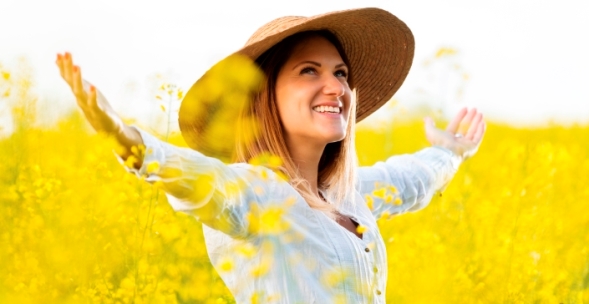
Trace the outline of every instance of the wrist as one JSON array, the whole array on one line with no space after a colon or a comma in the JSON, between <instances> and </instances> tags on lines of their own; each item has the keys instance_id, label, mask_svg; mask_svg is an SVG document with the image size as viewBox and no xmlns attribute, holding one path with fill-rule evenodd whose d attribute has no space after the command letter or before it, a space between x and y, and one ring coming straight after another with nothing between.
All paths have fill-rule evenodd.
<instances>
[{"instance_id":1,"label":"wrist","mask_svg":"<svg viewBox=\"0 0 589 304\"><path fill-rule=\"evenodd\" d=\"M130 126L123 123L115 134L116 140L121 147L119 154L124 160L131 156L139 157L141 155L135 155L134 151L144 144L140 133L135 128Z\"/></svg>"},{"instance_id":2,"label":"wrist","mask_svg":"<svg viewBox=\"0 0 589 304\"><path fill-rule=\"evenodd\" d=\"M435 145L431 147L433 147L445 152L447 154L452 158L453 162L458 164L464 161L465 159L462 153L457 152L456 150L445 146L437 145Z\"/></svg>"}]
</instances>

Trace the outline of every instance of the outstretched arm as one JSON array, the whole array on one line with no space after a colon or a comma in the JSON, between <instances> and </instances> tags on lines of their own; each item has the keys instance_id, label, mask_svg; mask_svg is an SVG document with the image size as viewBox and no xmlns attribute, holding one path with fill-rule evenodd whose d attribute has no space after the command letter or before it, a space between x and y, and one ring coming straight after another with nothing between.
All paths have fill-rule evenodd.
<instances>
[{"instance_id":1,"label":"outstretched arm","mask_svg":"<svg viewBox=\"0 0 589 304\"><path fill-rule=\"evenodd\" d=\"M261 166L254 166L243 163L227 165L215 158L208 157L192 149L178 147L162 141L142 130L137 129L140 133L145 143L146 148L142 166L138 169L130 168L128 170L149 182L161 188L166 192L168 201L174 210L188 213L204 224L234 237L245 238L250 234L252 203L262 210L273 203L273 190L280 181L279 177L269 169Z\"/></svg>"},{"instance_id":2,"label":"outstretched arm","mask_svg":"<svg viewBox=\"0 0 589 304\"><path fill-rule=\"evenodd\" d=\"M71 54L67 53L57 55L56 64L59 68L61 76L70 87L75 97L78 105L93 128L98 132L103 132L112 137L123 147L121 156L124 160L131 155L131 149L133 146L137 147L143 144L142 138L136 129L125 124L117 113L113 109L101 92L97 88L87 81L82 78L82 73L80 67L74 64ZM141 165L141 159L135 165L138 169Z\"/></svg>"},{"instance_id":3,"label":"outstretched arm","mask_svg":"<svg viewBox=\"0 0 589 304\"><path fill-rule=\"evenodd\" d=\"M462 161L474 155L478 149L485 131L485 124L481 113L474 109L469 110L465 108L458 113L445 130L437 129L430 118L426 118L426 136L432 147L424 149L416 153L396 156L391 157L384 162L379 162L373 166L360 168L358 173L359 185L358 189L372 209L373 215L378 218L388 214L398 214L423 208L428 204L435 192L444 188L454 175Z\"/></svg>"},{"instance_id":4,"label":"outstretched arm","mask_svg":"<svg viewBox=\"0 0 589 304\"><path fill-rule=\"evenodd\" d=\"M92 85L83 79L80 68L73 63L71 53L58 54L56 63L59 68L61 76L68 84L75 96L78 105L91 125L96 131L105 133L115 138L126 151L120 155L122 162L132 155L131 147L145 146L145 151L128 170L163 188L167 194L169 202L175 210L189 213L208 226L236 237L244 237L248 236L249 220L248 216L252 202L265 202L269 200L270 189L279 178L269 169L242 164L228 166L217 159L205 156L194 150L177 147L163 142L143 131L131 126L125 125L103 95Z\"/></svg>"}]
</instances>

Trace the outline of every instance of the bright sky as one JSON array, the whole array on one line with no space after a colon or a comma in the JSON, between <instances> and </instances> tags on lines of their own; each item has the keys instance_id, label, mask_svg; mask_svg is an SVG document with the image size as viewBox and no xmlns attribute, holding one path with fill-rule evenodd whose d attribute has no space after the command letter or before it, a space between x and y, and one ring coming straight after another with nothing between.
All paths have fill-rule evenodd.
<instances>
[{"instance_id":1,"label":"bright sky","mask_svg":"<svg viewBox=\"0 0 589 304\"><path fill-rule=\"evenodd\" d=\"M92 1L82 0L1 0L0 5L0 62L9 67L19 55L26 55L33 67L39 88L43 95L55 99L56 107L73 106L74 102L54 65L56 52L71 51L86 77L101 89L117 110L125 116L136 116L153 106L153 89L157 73L185 90L215 62L239 48L258 27L275 18L287 15L313 15L330 11L365 6L374 6L388 10L407 23L416 38L416 54L413 67L405 83L396 96L402 105L412 105L422 102L438 107L444 106L449 114L461 106L475 106L485 112L489 118L520 124L541 124L551 119L561 122L589 122L589 2L570 0L553 1L463 0L331 1L303 0L283 2L275 1L249 1L111 0ZM459 50L458 55L426 65L440 47L450 47ZM469 75L468 82L461 81L463 72ZM455 93L460 89L464 90L462 95Z\"/></svg>"}]
</instances>

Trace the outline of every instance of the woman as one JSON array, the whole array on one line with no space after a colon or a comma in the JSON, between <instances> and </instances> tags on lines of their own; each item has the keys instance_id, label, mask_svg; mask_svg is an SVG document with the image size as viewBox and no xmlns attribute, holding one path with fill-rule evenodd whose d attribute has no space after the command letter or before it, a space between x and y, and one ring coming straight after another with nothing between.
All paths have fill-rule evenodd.
<instances>
[{"instance_id":1,"label":"woman","mask_svg":"<svg viewBox=\"0 0 589 304\"><path fill-rule=\"evenodd\" d=\"M356 168L354 141L355 123L367 116L392 97L407 75L413 56L413 37L405 24L386 11L370 8L329 13L313 17L286 17L274 20L259 29L238 53L254 61L267 77L262 90L254 94L254 99L242 112L256 118L260 131L253 140L241 143L237 150L238 162L230 165L192 150L171 146L136 128L125 125L95 88L82 80L80 69L74 65L70 54L58 55L57 63L62 76L72 88L79 106L95 129L110 134L130 152L132 147L144 145L146 149L130 170L163 187L173 208L193 215L202 222L209 256L238 303L246 303L255 298L262 302L293 303L384 303L387 272L385 247L376 222L379 217L420 209L427 205L435 191L440 190L452 177L461 161L475 154L485 131L482 115L475 110L462 110L444 131L435 128L431 120L426 119L426 135L432 146L413 154L392 157L371 167ZM189 113L191 97L199 82L187 94L179 114L182 133L188 144L196 148L196 123ZM250 164L252 160L268 154L279 156L283 163L277 168ZM122 160L129 158L132 152L120 154ZM458 129L466 129L465 134L457 134ZM223 267L229 263L235 267Z\"/></svg>"}]
</instances>

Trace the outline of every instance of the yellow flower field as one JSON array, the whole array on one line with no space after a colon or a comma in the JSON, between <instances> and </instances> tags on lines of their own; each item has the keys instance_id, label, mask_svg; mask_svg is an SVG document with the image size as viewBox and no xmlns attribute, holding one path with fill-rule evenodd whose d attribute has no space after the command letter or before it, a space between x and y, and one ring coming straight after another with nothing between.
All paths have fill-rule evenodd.
<instances>
[{"instance_id":1,"label":"yellow flower field","mask_svg":"<svg viewBox=\"0 0 589 304\"><path fill-rule=\"evenodd\" d=\"M35 127L35 98L28 95L28 82L8 83L10 75L5 73L0 100L11 102L15 131L0 142L0 303L233 303L233 299L208 260L200 224L187 215L173 212L162 192L125 171L113 155L113 142L93 132L78 112L63 118L52 128ZM464 164L446 190L423 211L379 220L389 256L388 303L589 303L589 126L564 127L555 125L532 129L516 128L489 122L487 133L478 154ZM374 126L360 124L357 134L357 146L360 163L366 166L394 154L409 153L427 146L421 120L413 119ZM279 210L262 221L269 227L281 227L275 220L281 214ZM228 259L219 267L226 272L237 266ZM245 256L257 248L240 248ZM170 141L183 144L176 135ZM253 296L252 302L265 303Z\"/></svg>"}]
</instances>

